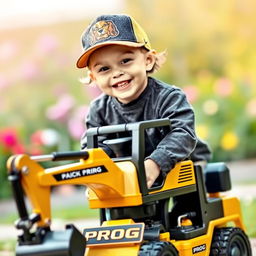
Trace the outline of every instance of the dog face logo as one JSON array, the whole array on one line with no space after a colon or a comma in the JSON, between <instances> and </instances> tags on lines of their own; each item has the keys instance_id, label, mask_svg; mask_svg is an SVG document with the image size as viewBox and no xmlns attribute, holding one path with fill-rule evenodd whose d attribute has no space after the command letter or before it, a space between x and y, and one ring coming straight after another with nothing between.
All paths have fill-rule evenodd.
<instances>
[{"instance_id":1,"label":"dog face logo","mask_svg":"<svg viewBox=\"0 0 256 256\"><path fill-rule=\"evenodd\" d=\"M91 44L94 44L96 42L107 39L111 37L116 37L119 33L115 25L112 21L100 21L93 25L90 31L90 38Z\"/></svg>"}]
</instances>

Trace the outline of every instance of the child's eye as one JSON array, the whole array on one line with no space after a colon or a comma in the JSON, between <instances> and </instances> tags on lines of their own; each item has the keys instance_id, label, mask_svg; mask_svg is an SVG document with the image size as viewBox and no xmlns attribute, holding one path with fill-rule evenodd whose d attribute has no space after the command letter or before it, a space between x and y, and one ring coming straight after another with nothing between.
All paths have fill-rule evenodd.
<instances>
[{"instance_id":1,"label":"child's eye","mask_svg":"<svg viewBox=\"0 0 256 256\"><path fill-rule=\"evenodd\" d=\"M130 58L126 58L122 60L121 63L121 64L125 64L133 60Z\"/></svg>"},{"instance_id":2,"label":"child's eye","mask_svg":"<svg viewBox=\"0 0 256 256\"><path fill-rule=\"evenodd\" d=\"M102 66L104 67L99 68L98 72L104 72L108 70L110 68L106 66Z\"/></svg>"}]
</instances>

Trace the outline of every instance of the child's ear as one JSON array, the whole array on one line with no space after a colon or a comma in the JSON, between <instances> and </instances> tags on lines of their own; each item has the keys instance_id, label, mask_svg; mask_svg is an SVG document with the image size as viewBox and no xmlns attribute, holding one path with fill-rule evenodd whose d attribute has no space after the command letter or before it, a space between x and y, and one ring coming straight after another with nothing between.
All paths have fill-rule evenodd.
<instances>
[{"instance_id":1,"label":"child's ear","mask_svg":"<svg viewBox=\"0 0 256 256\"><path fill-rule=\"evenodd\" d=\"M152 70L155 64L156 60L156 52L153 50L149 51L146 54L146 71L148 71L148 72Z\"/></svg>"},{"instance_id":2,"label":"child's ear","mask_svg":"<svg viewBox=\"0 0 256 256\"><path fill-rule=\"evenodd\" d=\"M88 71L88 75L91 81L95 81L95 78L91 71Z\"/></svg>"}]
</instances>

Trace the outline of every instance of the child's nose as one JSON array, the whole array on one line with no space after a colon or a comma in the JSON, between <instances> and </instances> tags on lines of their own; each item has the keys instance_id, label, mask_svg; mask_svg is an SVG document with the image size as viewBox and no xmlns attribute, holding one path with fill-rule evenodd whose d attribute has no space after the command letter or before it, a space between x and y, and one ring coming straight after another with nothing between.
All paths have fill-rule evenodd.
<instances>
[{"instance_id":1,"label":"child's nose","mask_svg":"<svg viewBox=\"0 0 256 256\"><path fill-rule=\"evenodd\" d=\"M113 73L113 77L116 78L120 77L120 76L124 75L124 72L120 70L115 70Z\"/></svg>"}]
</instances>

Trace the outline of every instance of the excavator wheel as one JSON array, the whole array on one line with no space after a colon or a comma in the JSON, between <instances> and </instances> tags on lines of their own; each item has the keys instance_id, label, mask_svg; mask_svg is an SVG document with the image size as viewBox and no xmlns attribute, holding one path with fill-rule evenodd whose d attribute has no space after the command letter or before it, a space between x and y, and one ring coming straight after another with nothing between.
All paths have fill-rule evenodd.
<instances>
[{"instance_id":1,"label":"excavator wheel","mask_svg":"<svg viewBox=\"0 0 256 256\"><path fill-rule=\"evenodd\" d=\"M139 256L178 256L179 254L175 246L168 242L154 241L142 245L140 249Z\"/></svg>"},{"instance_id":2,"label":"excavator wheel","mask_svg":"<svg viewBox=\"0 0 256 256\"><path fill-rule=\"evenodd\" d=\"M224 228L216 229L214 233L211 248L210 256L215 256L219 255L226 256L250 256L252 255L250 243L248 238L246 234L239 228L235 228L232 227L228 228Z\"/></svg>"}]
</instances>

